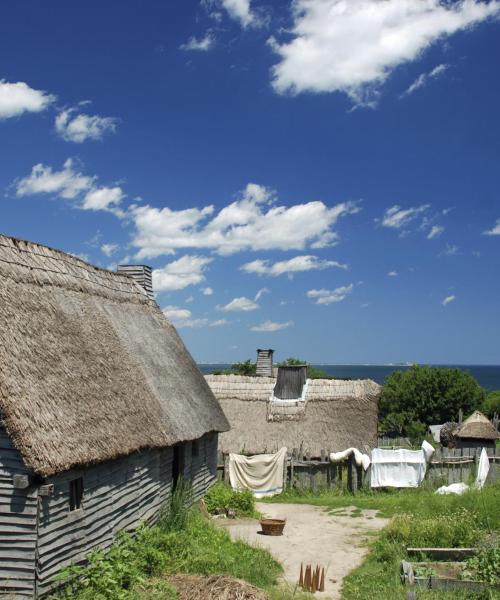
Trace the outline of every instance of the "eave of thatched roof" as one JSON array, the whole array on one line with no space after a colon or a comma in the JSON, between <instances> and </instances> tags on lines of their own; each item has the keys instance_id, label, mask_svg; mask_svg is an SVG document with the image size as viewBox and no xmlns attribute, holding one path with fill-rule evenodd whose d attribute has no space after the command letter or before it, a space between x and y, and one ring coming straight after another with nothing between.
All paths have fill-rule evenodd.
<instances>
[{"instance_id":1,"label":"eave of thatched roof","mask_svg":"<svg viewBox=\"0 0 500 600\"><path fill-rule=\"evenodd\" d=\"M339 380L308 380L304 400L304 406L297 406L296 412L300 415L288 420L269 420L270 403L276 379L269 377L252 377L229 375L207 375L206 379L228 418L231 429L219 437L219 448L224 452L255 454L275 451L281 447L298 448L315 456L320 456L321 450L338 451L353 446L361 448L377 446L378 403L381 387L371 380L345 381Z\"/></svg>"},{"instance_id":2,"label":"eave of thatched roof","mask_svg":"<svg viewBox=\"0 0 500 600\"><path fill-rule=\"evenodd\" d=\"M475 411L472 415L468 417L456 431L455 436L459 438L493 440L499 439L500 435L491 422L484 414L479 411Z\"/></svg>"},{"instance_id":3,"label":"eave of thatched roof","mask_svg":"<svg viewBox=\"0 0 500 600\"><path fill-rule=\"evenodd\" d=\"M126 276L96 268L70 255L39 245L0 235L0 413L5 426L26 463L34 472L46 476L80 465L104 461L145 448L160 447L198 438L207 432L227 430L228 424L218 403L173 326L168 322L159 308L134 281Z\"/></svg>"}]
</instances>

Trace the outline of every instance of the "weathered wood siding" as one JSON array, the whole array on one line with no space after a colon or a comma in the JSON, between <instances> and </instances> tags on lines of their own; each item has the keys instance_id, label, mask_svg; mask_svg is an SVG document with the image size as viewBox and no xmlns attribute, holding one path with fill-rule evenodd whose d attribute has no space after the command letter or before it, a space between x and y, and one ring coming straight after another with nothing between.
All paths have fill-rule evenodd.
<instances>
[{"instance_id":1,"label":"weathered wood siding","mask_svg":"<svg viewBox=\"0 0 500 600\"><path fill-rule=\"evenodd\" d=\"M35 487L30 487L25 490L13 488L13 475L30 475L27 470L18 451L14 448L3 426L0 423L0 595L9 597L24 598L33 598L35 591L35 564L37 513L37 493Z\"/></svg>"},{"instance_id":2,"label":"weathered wood siding","mask_svg":"<svg viewBox=\"0 0 500 600\"><path fill-rule=\"evenodd\" d=\"M47 483L55 485L52 496L40 498L40 512L38 534L38 558L37 577L38 593L42 594L50 589L53 577L60 569L74 562L81 562L90 551L98 547L107 549L112 543L118 531L135 529L143 521L153 522L157 518L162 505L171 492L172 472L172 448L149 450L80 470L73 470L48 479ZM83 500L81 509L70 511L70 481L79 477L83 478Z\"/></svg>"},{"instance_id":3,"label":"weathered wood siding","mask_svg":"<svg viewBox=\"0 0 500 600\"><path fill-rule=\"evenodd\" d=\"M184 478L191 483L193 496L193 501L200 499L208 488L217 480L217 451L218 437L217 433L211 433L204 436L195 442L190 442L185 444L185 463Z\"/></svg>"},{"instance_id":4,"label":"weathered wood siding","mask_svg":"<svg viewBox=\"0 0 500 600\"><path fill-rule=\"evenodd\" d=\"M99 547L105 549L111 545L120 530L134 530L141 522L156 522L162 506L172 493L173 448L149 450L83 469L75 469L47 479L43 485L53 485L53 490L49 496L39 495L37 486L22 490L13 490L13 474L29 474L21 458L4 431L0 428L0 579L0 596L11 598L33 598L54 588L53 579L60 569L73 563L82 562L90 551ZM216 479L217 467L217 434L207 434L198 441L184 444L184 478L192 484L193 500L198 500ZM70 482L80 476L83 480L83 496L81 508L70 511Z\"/></svg>"}]
</instances>

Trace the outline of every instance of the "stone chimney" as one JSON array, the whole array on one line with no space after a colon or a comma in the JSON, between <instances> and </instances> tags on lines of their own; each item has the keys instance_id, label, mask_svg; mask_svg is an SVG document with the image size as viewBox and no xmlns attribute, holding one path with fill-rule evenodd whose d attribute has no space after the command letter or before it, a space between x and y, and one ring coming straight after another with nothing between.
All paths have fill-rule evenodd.
<instances>
[{"instance_id":1,"label":"stone chimney","mask_svg":"<svg viewBox=\"0 0 500 600\"><path fill-rule=\"evenodd\" d=\"M154 300L154 294L152 282L152 270L150 266L142 265L118 265L117 270L118 273L124 274L130 277L146 291L147 295L150 299Z\"/></svg>"},{"instance_id":2,"label":"stone chimney","mask_svg":"<svg viewBox=\"0 0 500 600\"><path fill-rule=\"evenodd\" d=\"M270 349L257 349L257 355L256 372L257 376L262 376L273 377L273 356L274 350Z\"/></svg>"}]
</instances>

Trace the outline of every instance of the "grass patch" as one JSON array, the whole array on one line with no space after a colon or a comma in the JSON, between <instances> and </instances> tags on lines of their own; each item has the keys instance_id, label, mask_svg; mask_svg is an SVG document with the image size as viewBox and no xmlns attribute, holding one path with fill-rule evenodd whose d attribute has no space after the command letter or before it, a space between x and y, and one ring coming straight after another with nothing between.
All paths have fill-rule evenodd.
<instances>
[{"instance_id":1,"label":"grass patch","mask_svg":"<svg viewBox=\"0 0 500 600\"><path fill-rule=\"evenodd\" d=\"M116 543L108 552L97 551L90 554L88 566L74 566L67 569L59 576L59 581L67 581L67 586L53 598L68 600L137 600L151 597L169 600L176 597L168 592L169 586L159 578L178 573L202 575L226 575L243 579L261 588L268 588L275 585L282 570L281 565L265 550L252 547L240 541L233 542L226 531L216 527L201 516L196 510L189 512L184 530L164 530L161 525L154 527L142 527L134 534L120 534ZM157 579L152 585L149 579Z\"/></svg>"},{"instance_id":2,"label":"grass patch","mask_svg":"<svg viewBox=\"0 0 500 600\"><path fill-rule=\"evenodd\" d=\"M280 502L317 505L333 509L340 509L352 506L362 510L368 509L378 511L379 516L388 517L403 513L425 517L455 512L463 508L473 514L480 521L476 524L483 530L500 530L500 512L498 508L500 501L500 484L486 486L482 491L470 491L462 496L451 495L437 496L433 490L422 488L398 490L363 490L355 495L342 491L330 490L315 494L308 491L292 490L288 489L281 495L266 499L266 502Z\"/></svg>"}]
</instances>

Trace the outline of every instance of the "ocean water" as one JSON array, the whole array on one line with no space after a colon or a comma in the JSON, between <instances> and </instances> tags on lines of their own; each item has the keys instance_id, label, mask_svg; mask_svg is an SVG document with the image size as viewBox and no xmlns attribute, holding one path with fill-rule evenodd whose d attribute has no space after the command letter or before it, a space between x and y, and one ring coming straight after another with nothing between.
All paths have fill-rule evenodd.
<instances>
[{"instance_id":1,"label":"ocean water","mask_svg":"<svg viewBox=\"0 0 500 600\"><path fill-rule=\"evenodd\" d=\"M406 370L411 367L400 365L344 365L323 364L315 365L330 375L340 378L361 379L371 379L382 385L387 376L394 371L399 370ZM464 365L430 365L437 367L441 366L451 368L457 368L469 372L479 383L483 387L489 390L500 390L500 366ZM215 370L222 370L231 367L227 364L199 364L200 371L205 374L209 373Z\"/></svg>"}]
</instances>

